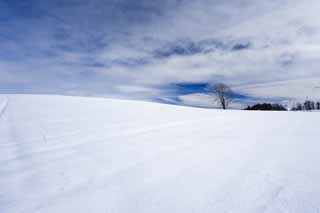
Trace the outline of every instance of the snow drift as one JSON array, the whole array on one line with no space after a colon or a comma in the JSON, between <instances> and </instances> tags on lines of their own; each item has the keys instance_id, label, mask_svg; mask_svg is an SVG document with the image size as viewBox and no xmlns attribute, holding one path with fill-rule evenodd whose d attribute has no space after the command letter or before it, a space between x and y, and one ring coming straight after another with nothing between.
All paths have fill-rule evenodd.
<instances>
[{"instance_id":1,"label":"snow drift","mask_svg":"<svg viewBox=\"0 0 320 213\"><path fill-rule=\"evenodd\" d=\"M320 167L317 165L320 159L319 127L320 121L320 113L292 112L261 112L227 111L191 108L143 102L75 97L22 95L1 95L0 100L0 212L8 213L35 212L54 213L72 212L137 213L165 212L180 213L197 212L202 213L211 212L320 212Z\"/></svg>"}]
</instances>

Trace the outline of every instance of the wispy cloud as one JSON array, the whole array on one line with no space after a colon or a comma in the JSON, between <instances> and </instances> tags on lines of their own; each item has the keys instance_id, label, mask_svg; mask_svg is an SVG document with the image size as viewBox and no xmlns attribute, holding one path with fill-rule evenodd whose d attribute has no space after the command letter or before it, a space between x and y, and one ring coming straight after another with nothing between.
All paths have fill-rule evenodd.
<instances>
[{"instance_id":1,"label":"wispy cloud","mask_svg":"<svg viewBox=\"0 0 320 213\"><path fill-rule=\"evenodd\" d=\"M268 1L242 0L231 1L221 0L199 0L193 1L173 0L157 1L140 0L136 1L120 0L63 1L35 0L21 1L0 1L0 92L38 92L91 95L117 96L153 100L171 100L196 105L195 101L210 103L210 98L198 91L188 92L191 87L181 85L202 85L212 82L222 81L231 85L238 93L251 98L259 98L263 97L286 100L302 99L307 96L320 97L315 87L320 76L320 21L316 19L320 6L319 1L278 0Z\"/></svg>"}]
</instances>

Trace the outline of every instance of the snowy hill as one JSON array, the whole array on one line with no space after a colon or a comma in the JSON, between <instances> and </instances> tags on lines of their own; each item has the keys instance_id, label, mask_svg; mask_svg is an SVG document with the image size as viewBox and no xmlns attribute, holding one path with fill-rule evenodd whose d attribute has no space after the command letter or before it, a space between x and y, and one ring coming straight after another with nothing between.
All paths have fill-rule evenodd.
<instances>
[{"instance_id":1,"label":"snowy hill","mask_svg":"<svg viewBox=\"0 0 320 213\"><path fill-rule=\"evenodd\" d=\"M143 102L75 97L19 95L1 95L0 100L0 212L7 213L35 212L56 213L84 212L123 213L157 213L256 212L320 212L320 154L319 131L320 113L288 112L259 112L225 111L182 107Z\"/></svg>"}]
</instances>

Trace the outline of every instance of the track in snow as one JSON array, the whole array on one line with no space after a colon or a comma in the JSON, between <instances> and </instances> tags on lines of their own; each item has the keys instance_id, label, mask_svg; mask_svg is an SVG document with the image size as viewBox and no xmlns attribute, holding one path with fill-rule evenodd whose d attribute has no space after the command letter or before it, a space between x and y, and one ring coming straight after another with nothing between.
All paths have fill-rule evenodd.
<instances>
[{"instance_id":1,"label":"track in snow","mask_svg":"<svg viewBox=\"0 0 320 213\"><path fill-rule=\"evenodd\" d=\"M9 102L9 101L7 97L6 98L5 97L3 101L2 99L2 103L0 99L0 119L5 112Z\"/></svg>"},{"instance_id":2,"label":"track in snow","mask_svg":"<svg viewBox=\"0 0 320 213\"><path fill-rule=\"evenodd\" d=\"M315 164L319 159L318 151L320 147L318 142L319 132L315 124L320 123L320 113L315 113L222 111L181 107L141 102L103 99L50 96L9 95L10 103L1 101L7 99L0 97L2 117L0 123L0 212L12 213L19 212L110 212L124 213L149 212L319 212L320 200L320 170Z\"/></svg>"}]
</instances>

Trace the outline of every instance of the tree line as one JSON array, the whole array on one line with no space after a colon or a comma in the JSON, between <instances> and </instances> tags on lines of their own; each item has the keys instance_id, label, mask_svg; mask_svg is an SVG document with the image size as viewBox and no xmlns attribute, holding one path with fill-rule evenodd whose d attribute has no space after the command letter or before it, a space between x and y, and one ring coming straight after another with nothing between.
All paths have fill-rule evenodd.
<instances>
[{"instance_id":1,"label":"tree line","mask_svg":"<svg viewBox=\"0 0 320 213\"><path fill-rule=\"evenodd\" d=\"M269 111L287 111L287 108L284 106L280 104L262 103L264 104L256 104L252 106L248 106L248 107L244 109L247 110L252 110Z\"/></svg>"},{"instance_id":2,"label":"tree line","mask_svg":"<svg viewBox=\"0 0 320 213\"><path fill-rule=\"evenodd\" d=\"M220 105L223 110L227 109L228 105L233 101L235 94L231 88L227 85L223 83L217 83L212 85L211 85L207 88L209 93L213 94L215 97L215 102L216 102ZM286 111L289 109L288 108L280 104L266 103L259 103L252 106L248 106L243 110L253 110L272 111ZM320 102L310 101L312 100L306 100L305 102L301 103L299 102L295 104L291 108L292 111L303 111L320 110Z\"/></svg>"},{"instance_id":3,"label":"tree line","mask_svg":"<svg viewBox=\"0 0 320 213\"><path fill-rule=\"evenodd\" d=\"M320 110L320 102L316 102L308 100L307 100L303 103L299 103L299 102L295 104L292 108L293 111L307 111L316 110Z\"/></svg>"}]
</instances>

